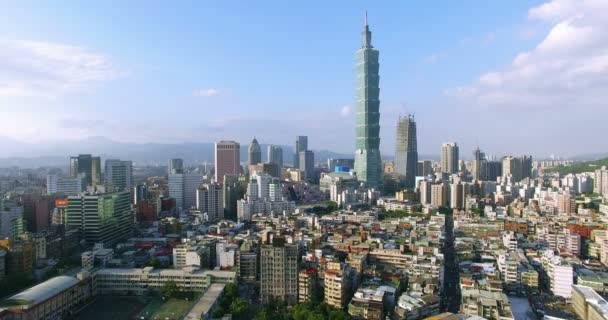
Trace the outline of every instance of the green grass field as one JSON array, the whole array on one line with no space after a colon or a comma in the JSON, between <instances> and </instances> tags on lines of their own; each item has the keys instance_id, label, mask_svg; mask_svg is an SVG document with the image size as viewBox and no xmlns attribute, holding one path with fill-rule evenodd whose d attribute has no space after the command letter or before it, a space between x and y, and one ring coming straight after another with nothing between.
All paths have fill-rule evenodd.
<instances>
[{"instance_id":1,"label":"green grass field","mask_svg":"<svg viewBox=\"0 0 608 320\"><path fill-rule=\"evenodd\" d=\"M181 320L189 311L195 302L177 299L164 300L158 297L131 297L109 296L100 296L94 302L87 306L72 319L93 320L139 320L143 319L150 320Z\"/></svg>"},{"instance_id":2,"label":"green grass field","mask_svg":"<svg viewBox=\"0 0 608 320\"><path fill-rule=\"evenodd\" d=\"M94 302L87 306L73 318L75 319L90 320L105 320L109 319L116 320L128 320L135 319L136 316L147 303L142 299L134 297L122 297L102 296L97 298Z\"/></svg>"},{"instance_id":3,"label":"green grass field","mask_svg":"<svg viewBox=\"0 0 608 320\"><path fill-rule=\"evenodd\" d=\"M195 301L189 301L178 299L170 299L165 301L160 298L152 298L149 302L137 315L134 319L168 320L173 320L182 319L189 311L192 307Z\"/></svg>"}]
</instances>

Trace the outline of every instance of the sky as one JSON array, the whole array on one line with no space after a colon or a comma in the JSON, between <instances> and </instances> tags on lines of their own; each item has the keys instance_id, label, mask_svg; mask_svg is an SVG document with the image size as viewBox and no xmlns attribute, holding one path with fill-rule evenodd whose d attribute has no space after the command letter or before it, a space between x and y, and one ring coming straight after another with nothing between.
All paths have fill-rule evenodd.
<instances>
[{"instance_id":1,"label":"sky","mask_svg":"<svg viewBox=\"0 0 608 320\"><path fill-rule=\"evenodd\" d=\"M477 146L490 155L523 154L568 156L608 151L606 135L608 111L608 0L432 1L177 1L91 1L2 1L0 9L0 136L31 142L73 140L100 135L120 142L151 143L210 142L227 138L248 144L255 135L261 143L293 144L297 135L308 135L310 148L350 153L354 151L354 53L359 47L366 9L375 47L380 51L381 149L385 154L394 152L396 122L399 116L413 113L417 121L419 154L439 154L442 142L457 141L465 157Z\"/></svg>"}]
</instances>

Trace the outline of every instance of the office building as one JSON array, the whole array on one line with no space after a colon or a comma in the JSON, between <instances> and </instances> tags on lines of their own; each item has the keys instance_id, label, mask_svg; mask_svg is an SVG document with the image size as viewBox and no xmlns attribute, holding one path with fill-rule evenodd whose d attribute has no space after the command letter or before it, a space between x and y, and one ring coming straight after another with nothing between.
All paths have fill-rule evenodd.
<instances>
[{"instance_id":1,"label":"office building","mask_svg":"<svg viewBox=\"0 0 608 320\"><path fill-rule=\"evenodd\" d=\"M296 304L298 300L298 245L286 243L285 238L275 236L271 244L265 244L261 246L260 259L260 294L262 303L267 303L272 299L278 299L286 302L291 305Z\"/></svg>"},{"instance_id":2,"label":"office building","mask_svg":"<svg viewBox=\"0 0 608 320\"><path fill-rule=\"evenodd\" d=\"M196 199L197 191L203 182L203 175L196 173L186 173L182 174L173 174L169 175L168 187L169 189L169 196L175 199L177 209L190 209L196 207Z\"/></svg>"},{"instance_id":3,"label":"office building","mask_svg":"<svg viewBox=\"0 0 608 320\"><path fill-rule=\"evenodd\" d=\"M101 175L101 162L100 157L93 157L89 154L82 154L75 157L70 157L70 177L75 178L80 174L84 174L84 181L86 187L90 185L95 186L102 184Z\"/></svg>"},{"instance_id":4,"label":"office building","mask_svg":"<svg viewBox=\"0 0 608 320\"><path fill-rule=\"evenodd\" d=\"M434 174L432 164L433 163L429 160L421 160L423 161L418 161L417 172L416 170L417 176L421 176L425 177Z\"/></svg>"},{"instance_id":5,"label":"office building","mask_svg":"<svg viewBox=\"0 0 608 320\"><path fill-rule=\"evenodd\" d=\"M222 183L225 175L234 175L238 176L240 173L240 147L239 143L232 141L221 141L215 143L215 182Z\"/></svg>"},{"instance_id":6,"label":"office building","mask_svg":"<svg viewBox=\"0 0 608 320\"><path fill-rule=\"evenodd\" d=\"M486 166L487 167L486 174L486 180L488 181L492 181L496 182L497 178L502 176L503 172L502 168L503 166L502 161L487 161Z\"/></svg>"},{"instance_id":7,"label":"office building","mask_svg":"<svg viewBox=\"0 0 608 320\"><path fill-rule=\"evenodd\" d=\"M247 283L256 283L259 274L258 269L258 264L259 246L251 240L247 238L241 245L239 249L236 253L237 274L240 281Z\"/></svg>"},{"instance_id":8,"label":"office building","mask_svg":"<svg viewBox=\"0 0 608 320\"><path fill-rule=\"evenodd\" d=\"M66 213L66 228L79 230L80 236L90 244L102 243L107 247L111 246L131 235L134 217L134 212L131 205L131 194L127 191L112 193L99 195L87 194L83 194L79 196L72 196L68 197L68 205Z\"/></svg>"},{"instance_id":9,"label":"office building","mask_svg":"<svg viewBox=\"0 0 608 320\"><path fill-rule=\"evenodd\" d=\"M382 164L380 150L380 126L379 122L380 118L379 105L380 107L379 92L379 51L373 48L371 42L372 36L367 23L367 16L362 34L362 45L356 54L356 137L355 170L360 181L364 182L369 188L379 188L382 184Z\"/></svg>"},{"instance_id":10,"label":"office building","mask_svg":"<svg viewBox=\"0 0 608 320\"><path fill-rule=\"evenodd\" d=\"M300 168L299 158L300 152L308 150L308 137L306 136L298 136L295 143L295 151L293 163L293 167L297 169L298 168Z\"/></svg>"},{"instance_id":11,"label":"office building","mask_svg":"<svg viewBox=\"0 0 608 320\"><path fill-rule=\"evenodd\" d=\"M224 218L223 190L221 185L217 183L213 183L211 184L206 184L200 187L199 188L196 193L196 208L206 215L208 221L220 220Z\"/></svg>"},{"instance_id":12,"label":"office building","mask_svg":"<svg viewBox=\"0 0 608 320\"><path fill-rule=\"evenodd\" d=\"M53 174L51 175L47 175L47 194L51 195L55 194L66 195L66 196L77 195L84 191L85 184L84 180L84 176L85 175L81 174L74 178L70 177L61 177L58 175Z\"/></svg>"},{"instance_id":13,"label":"office building","mask_svg":"<svg viewBox=\"0 0 608 320\"><path fill-rule=\"evenodd\" d=\"M261 148L256 138L254 137L251 143L248 148L248 163L246 163L250 166L259 164L262 162L261 153Z\"/></svg>"},{"instance_id":14,"label":"office building","mask_svg":"<svg viewBox=\"0 0 608 320\"><path fill-rule=\"evenodd\" d=\"M413 114L406 117L399 117L397 127L396 138L395 161L395 171L403 181L406 188L415 188L415 177L417 176L418 158L417 146L416 125Z\"/></svg>"},{"instance_id":15,"label":"office building","mask_svg":"<svg viewBox=\"0 0 608 320\"><path fill-rule=\"evenodd\" d=\"M269 145L267 148L268 163L272 163L276 164L279 168L283 168L283 152L282 147L275 145Z\"/></svg>"},{"instance_id":16,"label":"office building","mask_svg":"<svg viewBox=\"0 0 608 320\"><path fill-rule=\"evenodd\" d=\"M168 169L168 175L175 174L180 174L184 173L183 159L175 158L175 159L171 159L169 160Z\"/></svg>"},{"instance_id":17,"label":"office building","mask_svg":"<svg viewBox=\"0 0 608 320\"><path fill-rule=\"evenodd\" d=\"M522 165L521 158L510 156L505 156L502 161L503 178L510 178L512 182L518 182L522 180Z\"/></svg>"},{"instance_id":18,"label":"office building","mask_svg":"<svg viewBox=\"0 0 608 320\"><path fill-rule=\"evenodd\" d=\"M36 233L49 230L51 219L51 198L47 196L43 196L31 194L25 194L22 196L23 210L23 214L26 224L26 229L31 232Z\"/></svg>"},{"instance_id":19,"label":"office building","mask_svg":"<svg viewBox=\"0 0 608 320\"><path fill-rule=\"evenodd\" d=\"M304 179L308 182L312 183L315 179L314 162L314 152L309 150L299 152L299 163L300 167L299 168L304 174Z\"/></svg>"},{"instance_id":20,"label":"office building","mask_svg":"<svg viewBox=\"0 0 608 320\"><path fill-rule=\"evenodd\" d=\"M456 142L451 143L445 143L442 145L441 162L441 169L443 173L453 174L458 172L459 154L459 148Z\"/></svg>"},{"instance_id":21,"label":"office building","mask_svg":"<svg viewBox=\"0 0 608 320\"><path fill-rule=\"evenodd\" d=\"M109 159L105 161L105 182L107 190L116 191L121 191L126 190L130 192L133 187L133 170L132 161L123 161L116 159Z\"/></svg>"},{"instance_id":22,"label":"office building","mask_svg":"<svg viewBox=\"0 0 608 320\"><path fill-rule=\"evenodd\" d=\"M485 155L478 147L474 152L474 158L472 170L472 175L474 180L481 181L485 181L487 178L487 161L485 157Z\"/></svg>"},{"instance_id":23,"label":"office building","mask_svg":"<svg viewBox=\"0 0 608 320\"><path fill-rule=\"evenodd\" d=\"M7 252L6 259L6 274L9 275L24 273L31 273L34 268L34 264L36 260L36 255L35 244L31 236L27 234L22 234L16 239L0 239L0 249L1 249Z\"/></svg>"},{"instance_id":24,"label":"office building","mask_svg":"<svg viewBox=\"0 0 608 320\"><path fill-rule=\"evenodd\" d=\"M10 199L0 199L0 239L8 238L13 239L18 238L25 230L24 207L18 204L16 200Z\"/></svg>"}]
</instances>

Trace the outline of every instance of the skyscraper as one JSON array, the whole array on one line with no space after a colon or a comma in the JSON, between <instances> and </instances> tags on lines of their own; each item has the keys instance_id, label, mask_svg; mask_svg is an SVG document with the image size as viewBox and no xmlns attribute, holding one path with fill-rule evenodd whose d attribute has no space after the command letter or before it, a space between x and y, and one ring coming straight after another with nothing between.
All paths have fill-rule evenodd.
<instances>
[{"instance_id":1,"label":"skyscraper","mask_svg":"<svg viewBox=\"0 0 608 320\"><path fill-rule=\"evenodd\" d=\"M169 195L173 198L175 198L177 208L184 209L190 209L196 207L196 203L197 191L203 182L203 175L196 173L186 173L182 174L173 174L169 175L168 183Z\"/></svg>"},{"instance_id":2,"label":"skyscraper","mask_svg":"<svg viewBox=\"0 0 608 320\"><path fill-rule=\"evenodd\" d=\"M417 147L416 124L413 115L409 115L406 117L400 117L398 121L396 137L395 162L395 171L404 180L406 188L415 188L415 178L417 174L418 158Z\"/></svg>"},{"instance_id":3,"label":"skyscraper","mask_svg":"<svg viewBox=\"0 0 608 320\"><path fill-rule=\"evenodd\" d=\"M308 150L308 140L307 136L298 136L296 140L295 147L294 163L293 167L295 168L299 168L300 167L299 160L299 156L300 152Z\"/></svg>"},{"instance_id":4,"label":"skyscraper","mask_svg":"<svg viewBox=\"0 0 608 320\"><path fill-rule=\"evenodd\" d=\"M379 133L380 129L379 120L380 116L379 109L379 52L372 47L371 40L371 33L367 21L367 14L366 14L364 30L362 33L362 45L356 54L356 137L355 170L359 179L364 182L370 187L378 187L381 185L382 173L382 165L379 147L380 143Z\"/></svg>"},{"instance_id":5,"label":"skyscraper","mask_svg":"<svg viewBox=\"0 0 608 320\"><path fill-rule=\"evenodd\" d=\"M459 153L459 149L457 143L453 142L454 143L445 143L442 145L441 162L441 169L443 173L453 174L458 172Z\"/></svg>"},{"instance_id":6,"label":"skyscraper","mask_svg":"<svg viewBox=\"0 0 608 320\"><path fill-rule=\"evenodd\" d=\"M225 175L240 175L240 146L238 142L232 141L222 141L216 142L215 149L215 181L219 183L223 183Z\"/></svg>"},{"instance_id":7,"label":"skyscraper","mask_svg":"<svg viewBox=\"0 0 608 320\"><path fill-rule=\"evenodd\" d=\"M269 145L267 150L268 154L268 162L277 164L279 168L283 168L283 151L281 147L279 146L273 145Z\"/></svg>"},{"instance_id":8,"label":"skyscraper","mask_svg":"<svg viewBox=\"0 0 608 320\"><path fill-rule=\"evenodd\" d=\"M100 157L93 157L89 154L81 154L76 157L70 157L70 173L72 178L76 178L79 174L83 174L84 178L85 186L93 185L94 186L101 184L101 164Z\"/></svg>"},{"instance_id":9,"label":"skyscraper","mask_svg":"<svg viewBox=\"0 0 608 320\"><path fill-rule=\"evenodd\" d=\"M105 162L105 185L111 187L115 191L120 191L125 190L130 191L133 186L133 178L132 161L123 161L116 159L107 159Z\"/></svg>"},{"instance_id":10,"label":"skyscraper","mask_svg":"<svg viewBox=\"0 0 608 320\"><path fill-rule=\"evenodd\" d=\"M314 174L315 176L314 167L314 152L309 150L305 150L307 151L301 151L299 155L299 162L300 168L299 166L300 171L304 172L304 176L306 181L309 182L314 182Z\"/></svg>"},{"instance_id":11,"label":"skyscraper","mask_svg":"<svg viewBox=\"0 0 608 320\"><path fill-rule=\"evenodd\" d=\"M473 178L474 180L483 181L487 179L487 161L484 153L478 147L474 152L474 159L472 171Z\"/></svg>"},{"instance_id":12,"label":"skyscraper","mask_svg":"<svg viewBox=\"0 0 608 320\"><path fill-rule=\"evenodd\" d=\"M256 138L254 137L248 149L248 165L250 166L254 165L259 164L262 162L261 157L261 148Z\"/></svg>"},{"instance_id":13,"label":"skyscraper","mask_svg":"<svg viewBox=\"0 0 608 320\"><path fill-rule=\"evenodd\" d=\"M169 161L168 170L168 174L180 174L184 172L183 168L183 160L178 158L174 158L176 159L170 159Z\"/></svg>"}]
</instances>

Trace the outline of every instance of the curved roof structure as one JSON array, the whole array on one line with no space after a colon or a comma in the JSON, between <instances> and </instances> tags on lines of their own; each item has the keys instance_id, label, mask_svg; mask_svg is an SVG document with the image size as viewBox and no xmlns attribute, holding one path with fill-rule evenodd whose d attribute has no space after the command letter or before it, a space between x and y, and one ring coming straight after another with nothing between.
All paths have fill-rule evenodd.
<instances>
[{"instance_id":1,"label":"curved roof structure","mask_svg":"<svg viewBox=\"0 0 608 320\"><path fill-rule=\"evenodd\" d=\"M19 293L9 298L1 303L4 307L19 306L26 306L35 305L45 301L54 296L74 286L80 282L77 278L66 276L59 276L50 279L44 282Z\"/></svg>"}]
</instances>

